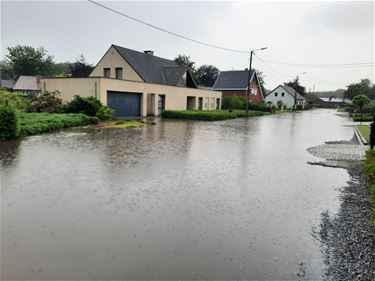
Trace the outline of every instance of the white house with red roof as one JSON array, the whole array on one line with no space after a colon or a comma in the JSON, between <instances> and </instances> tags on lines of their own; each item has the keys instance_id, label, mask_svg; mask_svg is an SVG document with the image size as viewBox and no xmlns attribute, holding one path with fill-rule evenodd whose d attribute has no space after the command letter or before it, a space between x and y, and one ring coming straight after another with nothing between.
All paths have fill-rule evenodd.
<instances>
[{"instance_id":1,"label":"white house with red roof","mask_svg":"<svg viewBox=\"0 0 375 281\"><path fill-rule=\"evenodd\" d=\"M289 108L294 108L295 102L297 108L300 108L304 109L306 105L306 102L305 98L291 87L283 85L278 85L275 89L268 93L266 97L265 98L265 102L268 103L270 102L277 107L280 102L281 101L284 107L284 108L291 109Z\"/></svg>"}]
</instances>

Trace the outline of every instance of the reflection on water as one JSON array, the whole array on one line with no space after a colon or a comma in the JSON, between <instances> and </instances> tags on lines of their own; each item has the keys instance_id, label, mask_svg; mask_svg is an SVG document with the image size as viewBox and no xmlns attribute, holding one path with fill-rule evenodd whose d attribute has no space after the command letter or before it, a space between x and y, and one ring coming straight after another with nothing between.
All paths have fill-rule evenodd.
<instances>
[{"instance_id":1,"label":"reflection on water","mask_svg":"<svg viewBox=\"0 0 375 281\"><path fill-rule=\"evenodd\" d=\"M312 225L318 225L322 210L329 209L334 213L338 207L338 190L348 178L346 171L307 165L307 161L317 160L305 149L329 140L350 139L353 133L352 128L341 126L346 119L334 115L334 111L321 110L308 112L215 122L169 121L158 121L156 126L127 129L77 129L26 138L17 142L3 142L0 147L2 201L1 230L2 278L7 279L263 279L317 279L321 278L323 263L318 244L310 234Z\"/></svg>"}]
</instances>

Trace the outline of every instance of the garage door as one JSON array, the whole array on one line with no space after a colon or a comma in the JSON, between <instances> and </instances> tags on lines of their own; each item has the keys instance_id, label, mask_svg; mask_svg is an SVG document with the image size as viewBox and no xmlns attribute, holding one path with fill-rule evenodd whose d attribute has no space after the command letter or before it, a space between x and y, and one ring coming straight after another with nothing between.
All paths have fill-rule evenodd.
<instances>
[{"instance_id":1,"label":"garage door","mask_svg":"<svg viewBox=\"0 0 375 281\"><path fill-rule=\"evenodd\" d=\"M141 93L123 92L111 91L107 91L107 105L115 111L114 116L117 117L125 117L140 116L141 98Z\"/></svg>"}]
</instances>

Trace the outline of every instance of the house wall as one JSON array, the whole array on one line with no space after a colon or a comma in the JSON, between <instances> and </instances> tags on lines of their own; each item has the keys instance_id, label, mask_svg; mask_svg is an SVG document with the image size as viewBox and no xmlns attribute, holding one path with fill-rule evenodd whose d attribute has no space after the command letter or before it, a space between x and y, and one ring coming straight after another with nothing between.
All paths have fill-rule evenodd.
<instances>
[{"instance_id":1,"label":"house wall","mask_svg":"<svg viewBox=\"0 0 375 281\"><path fill-rule=\"evenodd\" d=\"M285 104L287 108L290 108L294 106L294 97L292 96L286 91L281 87L279 86L268 94L265 98L265 102L269 102L270 100L276 107L279 100L283 102L284 106ZM277 93L277 97L275 97L275 93ZM282 97L282 93L284 93L284 97Z\"/></svg>"},{"instance_id":2,"label":"house wall","mask_svg":"<svg viewBox=\"0 0 375 281\"><path fill-rule=\"evenodd\" d=\"M96 66L90 75L90 77L104 77L104 68L111 68L110 74L110 78L116 78L115 68L123 68L123 79L135 81L144 81L122 57L112 45L106 53Z\"/></svg>"},{"instance_id":3,"label":"house wall","mask_svg":"<svg viewBox=\"0 0 375 281\"><path fill-rule=\"evenodd\" d=\"M84 97L93 96L100 99L100 78L42 78L41 81L42 91L52 91L56 90L60 91L61 97L63 101L70 101L74 95L78 95Z\"/></svg>"},{"instance_id":4,"label":"house wall","mask_svg":"<svg viewBox=\"0 0 375 281\"><path fill-rule=\"evenodd\" d=\"M203 102L203 110L212 110L216 109L217 99L220 99L220 103L219 108L221 108L221 103L222 93L217 91L206 90L182 87L178 87L156 84L132 81L121 80L98 77L90 77L86 78L48 78L42 79L42 83L45 87L47 91L59 90L62 96L62 99L66 101L71 99L75 94L79 94L81 96L96 96L103 104L107 104L107 91L133 92L142 94L141 101L141 115L146 116L147 112L157 112L157 99L158 95L165 95L165 110L186 110L187 106L187 97L196 97L195 101L196 104L195 108L198 109L198 98L202 97L204 101L208 100L208 102ZM152 105L156 108L147 110L147 103L150 102L150 94L155 94L156 102ZM95 91L95 86L98 89Z\"/></svg>"},{"instance_id":5,"label":"house wall","mask_svg":"<svg viewBox=\"0 0 375 281\"><path fill-rule=\"evenodd\" d=\"M256 89L256 93L255 95L250 93L249 98L250 101L255 102L261 102L263 99L260 89L257 83L253 82L250 85L250 89ZM223 97L230 96L238 96L246 98L246 90L222 90L222 95Z\"/></svg>"}]
</instances>

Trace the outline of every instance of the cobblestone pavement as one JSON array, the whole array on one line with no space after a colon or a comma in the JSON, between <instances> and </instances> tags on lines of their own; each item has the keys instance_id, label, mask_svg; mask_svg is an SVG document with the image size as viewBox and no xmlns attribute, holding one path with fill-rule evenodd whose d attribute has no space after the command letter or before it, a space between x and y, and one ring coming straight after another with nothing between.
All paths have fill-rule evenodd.
<instances>
[{"instance_id":1,"label":"cobblestone pavement","mask_svg":"<svg viewBox=\"0 0 375 281\"><path fill-rule=\"evenodd\" d=\"M339 160L352 161L357 161L364 160L365 156L365 148L363 145L359 144L355 137L349 141L327 142L324 144L313 147L307 149L308 152L317 157L326 159L327 160L334 160L341 161Z\"/></svg>"}]
</instances>

